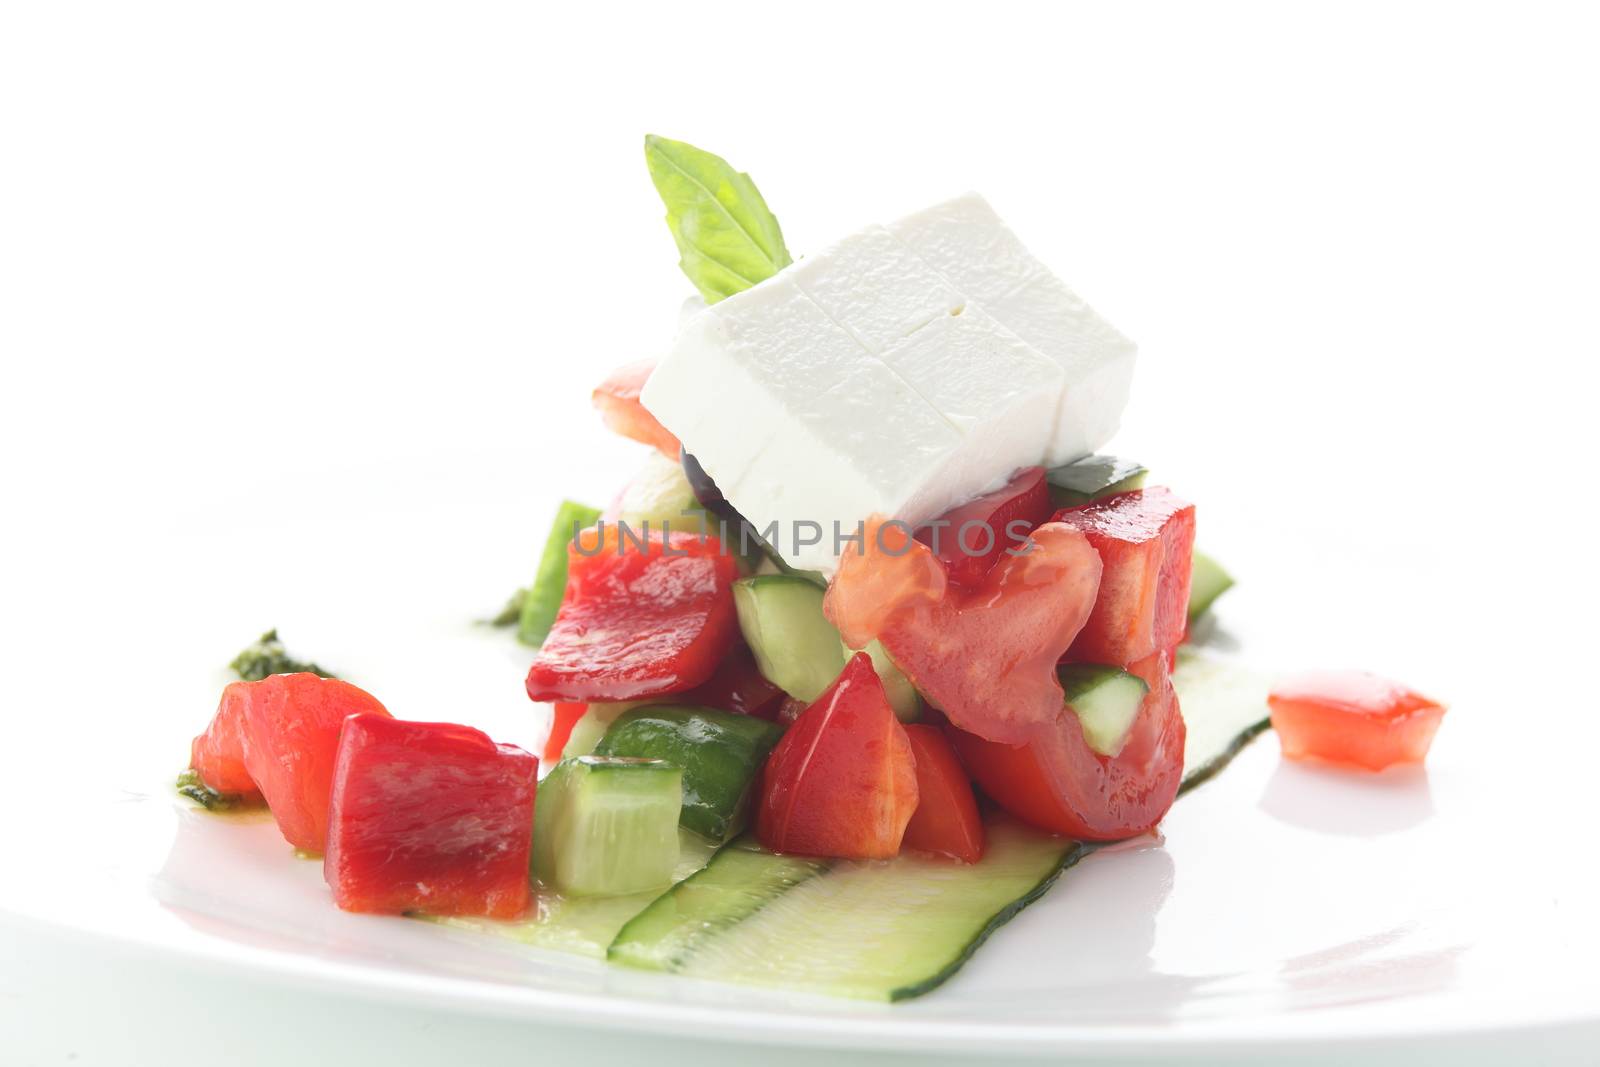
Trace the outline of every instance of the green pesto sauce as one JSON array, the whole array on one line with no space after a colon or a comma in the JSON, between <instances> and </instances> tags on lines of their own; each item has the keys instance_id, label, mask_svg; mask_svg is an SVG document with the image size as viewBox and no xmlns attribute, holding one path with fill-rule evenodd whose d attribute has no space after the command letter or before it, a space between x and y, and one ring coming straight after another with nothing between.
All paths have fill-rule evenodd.
<instances>
[{"instance_id":1,"label":"green pesto sauce","mask_svg":"<svg viewBox=\"0 0 1600 1067\"><path fill-rule=\"evenodd\" d=\"M197 771L191 768L184 771L176 778L175 786L178 794L196 803L207 811L219 813L246 810L262 806L253 799L236 794L220 793L206 785Z\"/></svg>"},{"instance_id":2,"label":"green pesto sauce","mask_svg":"<svg viewBox=\"0 0 1600 1067\"><path fill-rule=\"evenodd\" d=\"M297 660L288 654L278 636L275 628L263 634L258 641L241 651L228 666L244 681L258 681L275 674L296 673L310 673L327 678L336 677L333 673L311 662Z\"/></svg>"}]
</instances>

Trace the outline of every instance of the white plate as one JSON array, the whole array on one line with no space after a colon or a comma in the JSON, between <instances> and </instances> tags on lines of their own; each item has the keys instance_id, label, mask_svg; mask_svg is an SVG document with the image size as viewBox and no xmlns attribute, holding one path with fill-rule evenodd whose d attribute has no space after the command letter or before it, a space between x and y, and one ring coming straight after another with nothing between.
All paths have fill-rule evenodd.
<instances>
[{"instance_id":1,"label":"white plate","mask_svg":"<svg viewBox=\"0 0 1600 1067\"><path fill-rule=\"evenodd\" d=\"M39 857L0 880L5 920L133 948L136 960L178 955L253 976L455 1013L766 1044L1059 1055L1406 1049L1419 1038L1515 1049L1529 1032L1580 1046L1600 1032L1592 967L1600 952L1588 840L1563 804L1594 731L1589 719L1552 750L1533 724L1567 692L1559 672L1525 667L1512 633L1493 660L1454 648L1459 621L1441 609L1466 564L1450 556L1386 571L1383 560L1314 545L1315 568L1244 525L1207 527L1245 581L1222 602L1223 640L1263 666L1348 663L1352 649L1453 702L1428 769L1367 777L1283 763L1269 734L1225 772L1176 805L1160 841L1094 854L987 945L958 977L926 999L888 1008L647 976L410 921L345 915L331 906L317 864L295 859L269 822L215 818L175 803L167 785L213 705L229 654L266 625L278 625L290 645L369 687L402 717L469 720L506 741L535 744L543 724L520 690L527 654L504 635L471 625L521 575L560 484L614 484L618 454L604 453L525 491L505 491L529 479L509 458L459 456L320 476L312 487L252 497L246 485L122 534L92 566L113 618L127 620L110 639L96 635L87 671L81 642L66 641L73 605L47 613L47 574L84 558L69 522L55 547L41 543L35 599L40 659L11 679L13 713L54 718L55 752L6 750L5 805L49 813L11 826L13 856ZM1381 611L1317 610L1315 595L1342 582L1370 591L1392 583L1407 600ZM223 521L249 499L249 522Z\"/></svg>"}]
</instances>

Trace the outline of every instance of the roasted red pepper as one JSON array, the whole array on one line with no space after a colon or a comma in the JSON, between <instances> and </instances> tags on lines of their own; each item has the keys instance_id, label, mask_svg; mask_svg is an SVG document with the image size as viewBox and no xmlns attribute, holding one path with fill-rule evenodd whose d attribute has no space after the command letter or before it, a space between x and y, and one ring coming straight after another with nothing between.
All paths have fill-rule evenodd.
<instances>
[{"instance_id":1,"label":"roasted red pepper","mask_svg":"<svg viewBox=\"0 0 1600 1067\"><path fill-rule=\"evenodd\" d=\"M526 910L530 897L529 865L538 760L531 754L510 745L498 745L480 731L456 724L411 722L363 713L345 721L331 793L331 819L323 872L339 907L352 911L397 914L409 911L512 919Z\"/></svg>"},{"instance_id":2,"label":"roasted red pepper","mask_svg":"<svg viewBox=\"0 0 1600 1067\"><path fill-rule=\"evenodd\" d=\"M1059 512L1051 519L1083 531L1102 559L1103 569L1096 606L1066 655L1070 661L1127 667L1157 652L1171 653L1183 639L1186 630L1196 510L1163 487L1127 492Z\"/></svg>"},{"instance_id":3,"label":"roasted red pepper","mask_svg":"<svg viewBox=\"0 0 1600 1067\"><path fill-rule=\"evenodd\" d=\"M733 646L739 633L731 589L738 575L737 563L714 538L682 533L641 535L606 523L580 532L569 552L567 591L555 621L527 674L526 689L532 700L556 702L616 702L684 692L708 680Z\"/></svg>"}]
</instances>

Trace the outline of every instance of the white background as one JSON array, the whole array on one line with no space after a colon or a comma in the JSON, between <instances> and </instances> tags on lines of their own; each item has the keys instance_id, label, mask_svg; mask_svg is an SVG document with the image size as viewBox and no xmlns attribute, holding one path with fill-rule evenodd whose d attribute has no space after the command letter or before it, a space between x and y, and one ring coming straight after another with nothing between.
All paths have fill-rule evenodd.
<instances>
[{"instance_id":1,"label":"white background","mask_svg":"<svg viewBox=\"0 0 1600 1067\"><path fill-rule=\"evenodd\" d=\"M1482 681L1519 745L1560 747L1594 706L1584 667L1593 656L1595 367L1600 357L1600 74L1596 21L1585 8L1534 4L833 4L137 4L13 3L0 7L0 436L4 459L4 639L27 698L7 709L7 759L35 763L120 725L114 686L156 684L174 636L140 627L148 602L107 593L133 570L143 597L180 599L213 663L306 592L383 563L397 612L408 581L456 582L464 603L489 611L523 575L557 493L603 502L637 451L600 431L586 394L612 365L661 352L688 291L642 160L641 136L652 131L719 151L757 180L797 256L850 230L970 188L981 190L1045 260L1141 346L1139 377L1118 445L1201 505L1201 540L1266 595L1276 658L1369 666L1445 691ZM22 1062L130 1062L66 1020L80 1009L71 985L13 974L8 986ZM435 555L403 560L337 535L346 513L377 503L403 524L424 512L448 511ZM187 530L238 538L238 563L196 575L153 571L129 549ZM286 565L258 535L264 520L304 520L293 560L323 539L318 573ZM444 500L414 499L408 469L466 488ZM303 629L329 641L340 620L323 616Z\"/></svg>"}]
</instances>

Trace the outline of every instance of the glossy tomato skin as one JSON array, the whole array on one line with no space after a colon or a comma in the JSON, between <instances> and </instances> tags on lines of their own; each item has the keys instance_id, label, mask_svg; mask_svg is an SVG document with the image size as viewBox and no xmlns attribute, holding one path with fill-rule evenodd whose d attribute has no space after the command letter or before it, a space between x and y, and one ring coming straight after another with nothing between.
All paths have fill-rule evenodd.
<instances>
[{"instance_id":1,"label":"glossy tomato skin","mask_svg":"<svg viewBox=\"0 0 1600 1067\"><path fill-rule=\"evenodd\" d=\"M760 672L753 655L746 644L740 640L718 666L712 676L703 683L681 696L681 702L770 720L776 720L780 708L787 695L783 690L766 679Z\"/></svg>"},{"instance_id":2,"label":"glossy tomato skin","mask_svg":"<svg viewBox=\"0 0 1600 1067\"><path fill-rule=\"evenodd\" d=\"M968 863L976 863L982 858L986 843L983 825L970 781L948 739L937 726L910 724L905 727L915 762L918 802L904 835L902 847L946 856Z\"/></svg>"},{"instance_id":3,"label":"glossy tomato skin","mask_svg":"<svg viewBox=\"0 0 1600 1067\"><path fill-rule=\"evenodd\" d=\"M388 718L388 712L377 699L350 683L306 673L273 675L259 681L230 684L242 702L244 761L249 774L263 795L284 838L297 848L320 853L325 849L328 821L328 805L341 726L348 716L361 713Z\"/></svg>"},{"instance_id":4,"label":"glossy tomato skin","mask_svg":"<svg viewBox=\"0 0 1600 1067\"><path fill-rule=\"evenodd\" d=\"M552 718L550 731L546 739L542 754L542 761L553 764L558 762L576 724L587 710L588 705L584 703L557 702L552 705Z\"/></svg>"},{"instance_id":5,"label":"glossy tomato skin","mask_svg":"<svg viewBox=\"0 0 1600 1067\"><path fill-rule=\"evenodd\" d=\"M1287 759L1316 760L1377 771L1396 764L1424 762L1446 707L1402 685L1359 671L1305 673L1279 682L1268 695L1272 724Z\"/></svg>"},{"instance_id":6,"label":"glossy tomato skin","mask_svg":"<svg viewBox=\"0 0 1600 1067\"><path fill-rule=\"evenodd\" d=\"M713 538L684 533L651 532L642 542L609 523L582 531L569 549L568 586L556 619L527 675L526 688L532 700L544 702L616 702L684 692L708 680L737 641L738 629L731 588L738 575L737 561Z\"/></svg>"},{"instance_id":7,"label":"glossy tomato skin","mask_svg":"<svg viewBox=\"0 0 1600 1067\"><path fill-rule=\"evenodd\" d=\"M917 776L910 741L890 705L868 655L856 653L832 685L801 713L773 750L764 769L756 830L761 844L774 851L844 859L887 859L897 855L908 823L918 803Z\"/></svg>"},{"instance_id":8,"label":"glossy tomato skin","mask_svg":"<svg viewBox=\"0 0 1600 1067\"><path fill-rule=\"evenodd\" d=\"M261 795L249 773L244 761L243 713L249 690L241 687L250 683L238 683L225 687L217 710L206 731L192 740L190 765L200 776L205 785L218 793L235 794L249 800L261 800Z\"/></svg>"},{"instance_id":9,"label":"glossy tomato skin","mask_svg":"<svg viewBox=\"0 0 1600 1067\"><path fill-rule=\"evenodd\" d=\"M656 448L675 462L679 459L681 446L677 438L660 423L639 401L641 390L655 368L655 360L642 360L618 368L593 391L592 400L608 428L621 435Z\"/></svg>"},{"instance_id":10,"label":"glossy tomato skin","mask_svg":"<svg viewBox=\"0 0 1600 1067\"><path fill-rule=\"evenodd\" d=\"M969 589L978 587L992 568L1008 550L1021 546L1035 527L1048 520L1054 510L1042 466L1019 470L1003 487L949 511L916 531L916 539L929 546L945 567L950 581Z\"/></svg>"},{"instance_id":11,"label":"glossy tomato skin","mask_svg":"<svg viewBox=\"0 0 1600 1067\"><path fill-rule=\"evenodd\" d=\"M1151 687L1121 752L1114 758L1101 757L1089 747L1070 712L1056 725L1040 728L1028 743L1015 746L998 744L952 728L951 737L973 779L991 799L1012 814L1040 828L1080 840L1103 841L1125 838L1153 829L1171 806L1181 783L1185 728L1164 652L1131 666Z\"/></svg>"},{"instance_id":12,"label":"glossy tomato skin","mask_svg":"<svg viewBox=\"0 0 1600 1067\"><path fill-rule=\"evenodd\" d=\"M924 544L878 535L895 529L876 520L869 521L860 551L854 543L845 551L824 603L824 611L851 647L861 647L876 637L922 695L958 727L991 740L1013 744L1029 740L1037 727L1056 722L1063 712L1063 694L1056 672L1057 664L1094 609L1101 570L1100 558L1083 533L1063 524L1048 523L1033 530L1025 553L1003 556L976 589L967 590L947 580L945 569Z\"/></svg>"},{"instance_id":13,"label":"glossy tomato skin","mask_svg":"<svg viewBox=\"0 0 1600 1067\"><path fill-rule=\"evenodd\" d=\"M1196 510L1163 487L1128 492L1057 512L1051 521L1064 523L1082 531L1100 555L1103 566L1098 598L1092 614L1067 653L1068 661L1127 667L1159 651L1171 652L1182 642L1186 629Z\"/></svg>"},{"instance_id":14,"label":"glossy tomato skin","mask_svg":"<svg viewBox=\"0 0 1600 1067\"><path fill-rule=\"evenodd\" d=\"M349 718L344 725L331 792L330 826L323 872L339 907L350 911L391 914L422 910L430 914L513 919L526 910L530 897L529 862L538 760L531 754L510 745L498 745L480 731L456 724L411 722L363 713Z\"/></svg>"}]
</instances>

